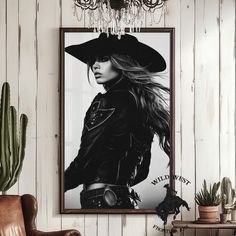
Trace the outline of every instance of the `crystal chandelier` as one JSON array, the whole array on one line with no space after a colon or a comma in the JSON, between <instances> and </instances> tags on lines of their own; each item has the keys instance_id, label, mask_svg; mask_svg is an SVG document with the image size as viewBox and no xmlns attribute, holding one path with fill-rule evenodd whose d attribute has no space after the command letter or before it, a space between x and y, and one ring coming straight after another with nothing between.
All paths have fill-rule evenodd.
<instances>
[{"instance_id":1,"label":"crystal chandelier","mask_svg":"<svg viewBox=\"0 0 236 236\"><path fill-rule=\"evenodd\" d=\"M88 27L90 28L94 28L94 30L100 32L104 32L114 34L119 36L125 33L125 28L128 28L130 32L138 31L143 26L145 17L145 13L150 14L151 20L154 21L154 13L156 9L160 9L161 13L158 21L160 21L163 11L165 4L167 0L74 0L74 4L75 14L79 22L85 14L85 10L89 20Z\"/></svg>"}]
</instances>

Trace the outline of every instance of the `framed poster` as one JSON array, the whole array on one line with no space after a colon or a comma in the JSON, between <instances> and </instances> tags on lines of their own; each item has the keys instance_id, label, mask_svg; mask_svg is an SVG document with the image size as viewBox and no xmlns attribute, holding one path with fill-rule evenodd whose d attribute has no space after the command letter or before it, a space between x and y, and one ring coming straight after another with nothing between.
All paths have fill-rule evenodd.
<instances>
[{"instance_id":1,"label":"framed poster","mask_svg":"<svg viewBox=\"0 0 236 236\"><path fill-rule=\"evenodd\" d=\"M96 33L89 29L81 28L60 28L60 35L60 163L61 167L60 184L60 195L61 213L155 213L155 208L164 198L167 192L166 183L173 187L174 163L174 28L143 28L138 33L126 34L119 39L115 36Z\"/></svg>"}]
</instances>

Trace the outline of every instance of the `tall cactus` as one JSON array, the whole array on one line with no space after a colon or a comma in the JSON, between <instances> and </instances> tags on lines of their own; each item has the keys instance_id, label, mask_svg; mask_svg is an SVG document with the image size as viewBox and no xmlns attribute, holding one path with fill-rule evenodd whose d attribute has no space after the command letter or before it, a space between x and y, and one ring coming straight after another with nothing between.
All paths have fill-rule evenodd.
<instances>
[{"instance_id":1,"label":"tall cactus","mask_svg":"<svg viewBox=\"0 0 236 236\"><path fill-rule=\"evenodd\" d=\"M235 191L232 187L232 184L230 178L226 177L225 176L222 180L221 188L222 206L222 212L227 213L228 213L229 210L235 207Z\"/></svg>"},{"instance_id":2,"label":"tall cactus","mask_svg":"<svg viewBox=\"0 0 236 236\"><path fill-rule=\"evenodd\" d=\"M17 129L17 115L16 110L14 106L10 106L10 88L9 83L5 82L2 87L1 101L0 118L0 191L4 192L11 188L17 181L22 168L23 161L25 153L26 137L26 130L28 119L25 114L20 114L20 120L19 135Z\"/></svg>"}]
</instances>

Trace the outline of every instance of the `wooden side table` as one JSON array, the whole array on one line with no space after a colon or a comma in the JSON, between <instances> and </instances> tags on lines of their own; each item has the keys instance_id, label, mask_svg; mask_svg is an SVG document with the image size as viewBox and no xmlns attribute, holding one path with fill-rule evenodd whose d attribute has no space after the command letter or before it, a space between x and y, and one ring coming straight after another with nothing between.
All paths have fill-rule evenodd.
<instances>
[{"instance_id":1,"label":"wooden side table","mask_svg":"<svg viewBox=\"0 0 236 236\"><path fill-rule=\"evenodd\" d=\"M180 229L182 235L184 236L184 231L187 229L206 229L210 230L215 229L230 229L234 230L234 235L236 236L236 223L231 223L229 222L225 224L217 223L200 223L193 221L186 221L174 220L176 221L172 221L173 229L172 227L172 232L174 232L178 229Z\"/></svg>"}]
</instances>

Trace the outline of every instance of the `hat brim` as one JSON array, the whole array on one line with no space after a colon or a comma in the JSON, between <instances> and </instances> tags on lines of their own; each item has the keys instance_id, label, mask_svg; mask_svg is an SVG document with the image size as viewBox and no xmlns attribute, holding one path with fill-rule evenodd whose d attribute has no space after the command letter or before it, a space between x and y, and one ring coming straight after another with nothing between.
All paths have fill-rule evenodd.
<instances>
[{"instance_id":1,"label":"hat brim","mask_svg":"<svg viewBox=\"0 0 236 236\"><path fill-rule=\"evenodd\" d=\"M154 49L145 44L140 42L133 36L126 34L122 35L121 39L118 39L112 35L108 37L101 34L99 38L93 39L84 43L76 45L72 45L65 48L65 51L76 58L85 63L88 63L96 59L97 56L102 55L110 55L114 54L127 55L138 61L139 64L144 67L151 72L160 72L166 70L166 63L163 57Z\"/></svg>"}]
</instances>

